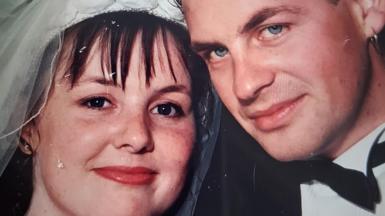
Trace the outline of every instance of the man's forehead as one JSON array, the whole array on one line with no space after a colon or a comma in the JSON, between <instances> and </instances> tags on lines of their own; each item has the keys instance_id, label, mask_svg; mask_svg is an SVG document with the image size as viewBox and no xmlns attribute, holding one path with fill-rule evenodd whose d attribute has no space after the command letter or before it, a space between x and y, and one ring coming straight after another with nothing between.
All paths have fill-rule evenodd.
<instances>
[{"instance_id":1,"label":"man's forehead","mask_svg":"<svg viewBox=\"0 0 385 216\"><path fill-rule=\"evenodd\" d=\"M182 0L183 8L187 19L193 17L195 21L198 17L210 18L214 18L220 16L224 18L228 15L238 14L235 18L241 16L245 12L249 12L255 10L261 10L268 7L282 7L286 6L290 7L295 6L300 6L306 3L310 3L310 5L312 1L322 1L329 2L335 4L339 0L273 0L241 0L237 1L229 0ZM231 17L228 18L231 19Z\"/></svg>"},{"instance_id":2,"label":"man's forehead","mask_svg":"<svg viewBox=\"0 0 385 216\"><path fill-rule=\"evenodd\" d=\"M236 1L224 1L202 0L178 0L179 4L183 6L182 7L185 13L190 14L188 13L193 13L197 8L209 10L214 9L219 9L223 7L229 6L233 4L238 6L246 3L247 4L258 5L261 7L267 6L273 4L287 4L292 2L296 2L300 3L303 2L307 2L310 0L297 0L299 1L293 0L273 0L275 1L267 0L250 0L242 1L244 0ZM324 1L335 5L344 0L315 0L318 1ZM366 1L364 0L347 0L350 1ZM239 9L239 7L234 7L234 11L235 10Z\"/></svg>"},{"instance_id":3,"label":"man's forehead","mask_svg":"<svg viewBox=\"0 0 385 216\"><path fill-rule=\"evenodd\" d=\"M241 22L246 22L259 12L273 12L277 11L284 12L292 12L311 9L313 2L318 4L322 1L327 2L332 4L336 4L342 0L274 0L275 1L267 0L241 0L237 1L227 0L182 0L183 6L185 12L186 18L190 31L198 30L201 31L209 31L215 29L218 25L222 25L224 24L231 28L231 24L235 24L236 21L240 25L244 24ZM242 26L238 27L242 29Z\"/></svg>"},{"instance_id":4,"label":"man's forehead","mask_svg":"<svg viewBox=\"0 0 385 216\"><path fill-rule=\"evenodd\" d=\"M177 4L183 7L184 7L184 3L189 1L191 0L176 0ZM337 4L340 0L325 0L333 4Z\"/></svg>"},{"instance_id":5,"label":"man's forehead","mask_svg":"<svg viewBox=\"0 0 385 216\"><path fill-rule=\"evenodd\" d=\"M239 1L225 0L184 0L185 4L184 4L187 23L193 40L201 38L209 39L208 36L227 38L243 32L246 29L255 21L261 20L261 22L268 17L281 13L290 13L297 14L301 12L302 2L304 0L279 0L275 1L267 0L243 0ZM209 34L202 34L203 31Z\"/></svg>"}]
</instances>

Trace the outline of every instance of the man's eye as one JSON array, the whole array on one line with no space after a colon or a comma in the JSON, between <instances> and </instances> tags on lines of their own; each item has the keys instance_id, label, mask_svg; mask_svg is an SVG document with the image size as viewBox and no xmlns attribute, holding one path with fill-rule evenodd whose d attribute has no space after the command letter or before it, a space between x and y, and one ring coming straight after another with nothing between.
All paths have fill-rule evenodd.
<instances>
[{"instance_id":1,"label":"man's eye","mask_svg":"<svg viewBox=\"0 0 385 216\"><path fill-rule=\"evenodd\" d=\"M215 54L216 55L219 57L223 57L227 54L228 50L225 48L218 48L213 51Z\"/></svg>"},{"instance_id":2,"label":"man's eye","mask_svg":"<svg viewBox=\"0 0 385 216\"><path fill-rule=\"evenodd\" d=\"M287 26L282 24L274 24L276 25L271 25L266 27L262 29L259 36L259 40L263 41L267 41L272 40L278 38L287 31Z\"/></svg>"},{"instance_id":3,"label":"man's eye","mask_svg":"<svg viewBox=\"0 0 385 216\"><path fill-rule=\"evenodd\" d=\"M177 117L183 115L183 112L180 106L176 105L172 103L167 103L163 104L160 104L158 105L150 111L154 114L165 115L163 116Z\"/></svg>"},{"instance_id":4,"label":"man's eye","mask_svg":"<svg viewBox=\"0 0 385 216\"><path fill-rule=\"evenodd\" d=\"M281 33L283 29L283 26L281 25L272 25L274 26L270 26L266 28L270 33L276 35Z\"/></svg>"},{"instance_id":5,"label":"man's eye","mask_svg":"<svg viewBox=\"0 0 385 216\"><path fill-rule=\"evenodd\" d=\"M102 109L107 108L111 106L111 103L107 98L103 97L94 97L92 98L86 99L82 104L89 108L94 109Z\"/></svg>"},{"instance_id":6,"label":"man's eye","mask_svg":"<svg viewBox=\"0 0 385 216\"><path fill-rule=\"evenodd\" d=\"M225 57L227 55L228 51L226 48L220 47L218 48L217 48L211 51L209 54L210 59L214 59L213 60Z\"/></svg>"}]
</instances>

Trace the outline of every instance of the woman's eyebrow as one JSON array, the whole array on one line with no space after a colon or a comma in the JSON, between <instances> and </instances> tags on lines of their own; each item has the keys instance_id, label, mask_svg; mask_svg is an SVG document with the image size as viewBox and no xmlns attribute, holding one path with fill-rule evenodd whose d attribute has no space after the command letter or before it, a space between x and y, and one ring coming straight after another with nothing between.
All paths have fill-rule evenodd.
<instances>
[{"instance_id":1,"label":"woman's eyebrow","mask_svg":"<svg viewBox=\"0 0 385 216\"><path fill-rule=\"evenodd\" d=\"M174 92L180 92L190 95L191 91L190 93L189 87L188 89L185 85L168 85L170 86L166 86L161 88L157 90L156 91L160 94Z\"/></svg>"},{"instance_id":2,"label":"woman's eyebrow","mask_svg":"<svg viewBox=\"0 0 385 216\"><path fill-rule=\"evenodd\" d=\"M83 83L95 83L106 86L117 87L121 88L121 85L118 83L116 83L111 79L108 80L103 77L92 77L81 80L80 80L74 84L74 88L79 86ZM190 95L191 93L190 89L185 85L177 84L171 84L173 85L168 85L154 90L158 93L156 94L163 94L173 92L178 92Z\"/></svg>"},{"instance_id":3,"label":"woman's eyebrow","mask_svg":"<svg viewBox=\"0 0 385 216\"><path fill-rule=\"evenodd\" d=\"M120 84L115 82L115 81L111 79L107 79L103 77L89 77L89 78L78 80L80 81L75 82L73 86L75 87L78 86L83 83L96 83L102 85L108 86L121 87L121 85Z\"/></svg>"},{"instance_id":4,"label":"woman's eyebrow","mask_svg":"<svg viewBox=\"0 0 385 216\"><path fill-rule=\"evenodd\" d=\"M303 12L302 8L295 6L288 6L284 6L270 7L264 8L255 12L243 26L240 30L240 34L243 34L248 32L265 21L266 20L282 12L294 14L299 14L303 13Z\"/></svg>"}]
</instances>

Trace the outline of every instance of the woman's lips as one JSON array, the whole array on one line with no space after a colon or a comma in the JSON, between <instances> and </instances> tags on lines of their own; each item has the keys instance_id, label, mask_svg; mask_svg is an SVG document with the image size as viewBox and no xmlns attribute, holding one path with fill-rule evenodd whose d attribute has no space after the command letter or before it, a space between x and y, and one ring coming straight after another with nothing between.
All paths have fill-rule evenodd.
<instances>
[{"instance_id":1,"label":"woman's lips","mask_svg":"<svg viewBox=\"0 0 385 216\"><path fill-rule=\"evenodd\" d=\"M144 167L137 167L115 166L109 166L107 167L95 168L94 171L99 175L107 179L118 182L118 183L130 185L146 185L150 184L154 181L157 174L157 172L151 169Z\"/></svg>"},{"instance_id":2,"label":"woman's lips","mask_svg":"<svg viewBox=\"0 0 385 216\"><path fill-rule=\"evenodd\" d=\"M278 128L285 126L290 119L290 117L294 110L300 103L304 99L304 95L301 95L301 96L275 104L271 106L267 109L262 111L256 112L253 118L257 127L261 130L264 131L271 131Z\"/></svg>"}]
</instances>

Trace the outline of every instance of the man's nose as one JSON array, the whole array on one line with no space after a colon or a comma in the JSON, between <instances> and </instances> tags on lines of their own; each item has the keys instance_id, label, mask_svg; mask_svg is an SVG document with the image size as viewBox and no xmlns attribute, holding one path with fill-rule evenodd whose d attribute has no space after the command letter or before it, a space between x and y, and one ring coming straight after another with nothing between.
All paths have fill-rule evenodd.
<instances>
[{"instance_id":1,"label":"man's nose","mask_svg":"<svg viewBox=\"0 0 385 216\"><path fill-rule=\"evenodd\" d=\"M150 125L150 124L146 119L145 115L141 114L127 119L120 124L119 134L117 134L118 138L114 140L117 142L114 144L116 148L121 149L125 149L131 153L140 154L152 151L154 147Z\"/></svg>"},{"instance_id":2,"label":"man's nose","mask_svg":"<svg viewBox=\"0 0 385 216\"><path fill-rule=\"evenodd\" d=\"M258 96L261 91L266 87L270 86L274 82L275 76L273 72L268 68L264 66L263 59L256 55L250 54L250 52L247 56L245 51L241 51L232 54L233 60L233 91L238 100L243 104L248 104L254 101Z\"/></svg>"}]
</instances>

